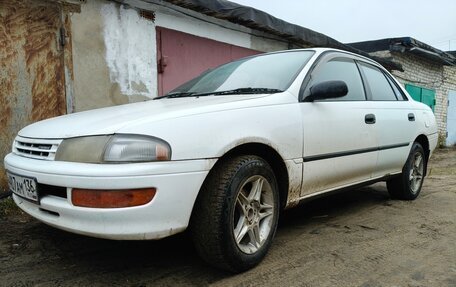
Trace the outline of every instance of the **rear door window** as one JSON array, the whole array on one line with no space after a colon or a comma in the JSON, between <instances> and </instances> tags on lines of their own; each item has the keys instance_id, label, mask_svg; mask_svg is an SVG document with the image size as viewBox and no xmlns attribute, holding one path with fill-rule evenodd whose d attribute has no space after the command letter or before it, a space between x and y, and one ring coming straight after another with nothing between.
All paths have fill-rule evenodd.
<instances>
[{"instance_id":1,"label":"rear door window","mask_svg":"<svg viewBox=\"0 0 456 287\"><path fill-rule=\"evenodd\" d=\"M393 80L387 76L387 78L395 93L396 97L399 101L406 101L407 99L407 98L402 91L401 91Z\"/></svg>"},{"instance_id":2,"label":"rear door window","mask_svg":"<svg viewBox=\"0 0 456 287\"><path fill-rule=\"evenodd\" d=\"M364 75L367 81L367 85L370 89L372 97L372 100L377 101L397 101L395 93L387 79L383 73L380 69L372 65L367 64L360 62L360 68Z\"/></svg>"}]
</instances>

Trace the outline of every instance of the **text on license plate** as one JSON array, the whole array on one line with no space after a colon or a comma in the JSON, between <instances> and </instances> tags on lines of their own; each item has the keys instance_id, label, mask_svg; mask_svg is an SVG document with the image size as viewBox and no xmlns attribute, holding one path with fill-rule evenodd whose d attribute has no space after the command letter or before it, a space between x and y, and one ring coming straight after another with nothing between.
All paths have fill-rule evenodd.
<instances>
[{"instance_id":1,"label":"text on license plate","mask_svg":"<svg viewBox=\"0 0 456 287\"><path fill-rule=\"evenodd\" d=\"M36 180L32 178L20 176L7 172L7 174L9 189L14 193L22 197L29 199L29 200L38 201L38 197L37 186Z\"/></svg>"}]
</instances>

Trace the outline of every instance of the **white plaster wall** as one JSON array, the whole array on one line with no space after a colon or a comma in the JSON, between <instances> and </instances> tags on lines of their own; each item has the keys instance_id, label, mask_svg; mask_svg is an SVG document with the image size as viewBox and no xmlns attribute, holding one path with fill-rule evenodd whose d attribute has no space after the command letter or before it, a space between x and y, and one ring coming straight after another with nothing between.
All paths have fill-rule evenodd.
<instances>
[{"instance_id":1,"label":"white plaster wall","mask_svg":"<svg viewBox=\"0 0 456 287\"><path fill-rule=\"evenodd\" d=\"M162 13L157 13L155 22L157 26L175 30L194 35L230 44L251 49L251 38L249 34L224 28L214 24L181 15L173 15ZM205 15L201 15L202 18Z\"/></svg>"},{"instance_id":2,"label":"white plaster wall","mask_svg":"<svg viewBox=\"0 0 456 287\"><path fill-rule=\"evenodd\" d=\"M106 63L108 67L110 79L112 83L117 83L122 94L130 97L135 96L141 96L152 98L157 95L157 76L156 53L156 42L155 25L152 21L142 18L136 10L127 8L112 3L110 4L104 4L101 9L101 14L104 20L103 32L103 36L106 49Z\"/></svg>"},{"instance_id":3,"label":"white plaster wall","mask_svg":"<svg viewBox=\"0 0 456 287\"><path fill-rule=\"evenodd\" d=\"M121 95L117 84L112 84L110 78L110 73L106 63L106 49L103 35L104 33L104 19L100 12L103 6L109 3L108 1L100 0L98 1L87 1L81 5L81 13L75 13L71 15L71 32L73 67L73 98L74 112L121 104L128 103L129 97Z\"/></svg>"}]
</instances>

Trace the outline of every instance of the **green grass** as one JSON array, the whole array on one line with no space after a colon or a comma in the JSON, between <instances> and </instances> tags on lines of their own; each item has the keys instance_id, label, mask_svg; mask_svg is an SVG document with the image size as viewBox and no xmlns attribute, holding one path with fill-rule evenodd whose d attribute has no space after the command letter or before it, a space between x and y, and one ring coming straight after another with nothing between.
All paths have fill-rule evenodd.
<instances>
[{"instance_id":1,"label":"green grass","mask_svg":"<svg viewBox=\"0 0 456 287\"><path fill-rule=\"evenodd\" d=\"M1 199L0 202L0 217L6 217L12 215L16 215L21 213L20 209L18 208L10 196L9 198Z\"/></svg>"}]
</instances>

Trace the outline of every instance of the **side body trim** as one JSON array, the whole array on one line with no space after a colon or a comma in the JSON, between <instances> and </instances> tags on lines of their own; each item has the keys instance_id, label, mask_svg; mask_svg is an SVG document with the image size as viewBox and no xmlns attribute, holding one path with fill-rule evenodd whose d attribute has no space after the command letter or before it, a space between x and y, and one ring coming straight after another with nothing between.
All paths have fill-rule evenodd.
<instances>
[{"instance_id":1,"label":"side body trim","mask_svg":"<svg viewBox=\"0 0 456 287\"><path fill-rule=\"evenodd\" d=\"M308 156L303 158L303 161L306 162L333 158L351 155L372 152L382 150L392 149L396 148L405 147L409 145L410 143L406 142L408 143L401 143L392 145L388 145L370 148L361 149L346 151L332 153L316 155Z\"/></svg>"}]
</instances>

